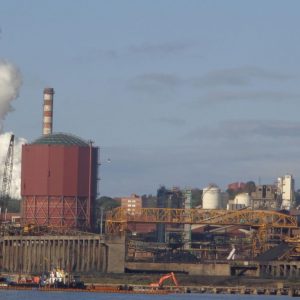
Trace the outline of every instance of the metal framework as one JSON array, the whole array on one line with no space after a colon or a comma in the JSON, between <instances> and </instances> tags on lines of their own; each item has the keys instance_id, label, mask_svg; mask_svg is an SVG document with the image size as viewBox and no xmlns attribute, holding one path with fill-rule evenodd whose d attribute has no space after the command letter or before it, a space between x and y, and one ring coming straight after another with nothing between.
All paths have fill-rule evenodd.
<instances>
[{"instance_id":1,"label":"metal framework","mask_svg":"<svg viewBox=\"0 0 300 300\"><path fill-rule=\"evenodd\" d=\"M184 209L156 208L143 208L136 211L135 214L129 214L126 208L119 207L110 212L106 216L106 233L119 233L125 231L129 223L156 223L179 224L192 224L215 225L233 225L250 226L258 229L260 228L264 230L266 226L269 228L283 228L287 229L298 228L297 221L295 217L274 211L258 210L250 210L250 209L230 211L226 210Z\"/></svg>"},{"instance_id":2,"label":"metal framework","mask_svg":"<svg viewBox=\"0 0 300 300\"><path fill-rule=\"evenodd\" d=\"M23 225L30 224L34 224L43 226L47 226L64 227L85 229L89 228L89 222L87 210L87 205L88 199L85 197L62 197L64 196L56 197L46 196L44 197L35 196L31 197L23 197L23 204L22 202L23 217L22 221Z\"/></svg>"},{"instance_id":3,"label":"metal framework","mask_svg":"<svg viewBox=\"0 0 300 300\"><path fill-rule=\"evenodd\" d=\"M12 176L13 165L14 149L14 134L11 134L10 140L6 157L4 165L4 169L2 179L2 183L0 193L0 203L2 203L6 209L7 207L7 200L10 195L10 191Z\"/></svg>"}]
</instances>

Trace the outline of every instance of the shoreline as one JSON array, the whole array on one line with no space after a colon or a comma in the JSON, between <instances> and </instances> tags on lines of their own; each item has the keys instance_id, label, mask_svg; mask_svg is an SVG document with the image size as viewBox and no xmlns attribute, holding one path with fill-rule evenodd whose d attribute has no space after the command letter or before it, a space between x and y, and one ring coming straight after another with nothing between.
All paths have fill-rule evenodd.
<instances>
[{"instance_id":1,"label":"shoreline","mask_svg":"<svg viewBox=\"0 0 300 300\"><path fill-rule=\"evenodd\" d=\"M98 274L80 274L81 278L85 285L85 289L75 288L62 288L31 286L0 286L0 290L34 290L44 292L56 292L60 291L67 292L83 292L106 293L151 294L186 293L211 294L238 294L242 295L246 294L255 295L286 295L296 297L300 297L300 279L291 279L281 280L270 278L244 277L227 277L217 276L213 277L203 276L195 276L183 274L175 274L179 283L177 287L170 282L166 282L164 286L160 289L151 287L150 284L158 281L162 274L135 273L113 274Z\"/></svg>"}]
</instances>

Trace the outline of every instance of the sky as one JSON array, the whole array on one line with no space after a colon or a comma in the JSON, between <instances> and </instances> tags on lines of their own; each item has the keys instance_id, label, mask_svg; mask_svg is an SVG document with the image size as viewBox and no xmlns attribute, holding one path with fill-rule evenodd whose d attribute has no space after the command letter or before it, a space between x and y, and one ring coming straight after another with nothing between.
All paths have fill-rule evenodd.
<instances>
[{"instance_id":1,"label":"sky","mask_svg":"<svg viewBox=\"0 0 300 300\"><path fill-rule=\"evenodd\" d=\"M2 0L0 6L0 58L14 65L22 75L22 85L17 99L12 102L13 109L7 114L3 123L3 132L12 132L18 137L31 142L42 134L42 95L44 87L55 88L54 119L54 132L72 133L86 140L92 140L100 149L101 157L99 194L110 196L126 196L132 193L143 194L155 194L160 185L201 188L213 183L226 190L227 183L252 180L257 183L272 184L280 175L293 174L298 188L300 175L300 91L299 72L300 50L300 0L253 0L249 1L231 0L163 0L159 1L123 0L102 1L98 0L76 1Z\"/></svg>"}]
</instances>

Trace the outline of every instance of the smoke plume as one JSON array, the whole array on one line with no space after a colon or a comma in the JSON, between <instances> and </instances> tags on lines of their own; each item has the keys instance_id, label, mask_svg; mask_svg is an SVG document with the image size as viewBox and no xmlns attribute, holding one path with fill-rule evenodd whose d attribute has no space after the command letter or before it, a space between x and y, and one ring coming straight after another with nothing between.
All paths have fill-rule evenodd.
<instances>
[{"instance_id":1,"label":"smoke plume","mask_svg":"<svg viewBox=\"0 0 300 300\"><path fill-rule=\"evenodd\" d=\"M13 109L11 102L17 98L19 94L19 92L22 82L20 71L15 66L4 60L0 60L0 133L3 128L3 121L8 112L12 111Z\"/></svg>"},{"instance_id":2,"label":"smoke plume","mask_svg":"<svg viewBox=\"0 0 300 300\"><path fill-rule=\"evenodd\" d=\"M7 154L11 133L3 133L3 123L6 116L9 112L13 111L13 106L12 108L11 102L15 100L18 96L22 82L22 78L19 69L12 64L4 60L0 60L0 189L2 185L2 178L4 169L4 165ZM20 198L21 164L21 149L26 140L21 138L15 138L14 151L13 169L12 173L11 192L11 197Z\"/></svg>"}]
</instances>

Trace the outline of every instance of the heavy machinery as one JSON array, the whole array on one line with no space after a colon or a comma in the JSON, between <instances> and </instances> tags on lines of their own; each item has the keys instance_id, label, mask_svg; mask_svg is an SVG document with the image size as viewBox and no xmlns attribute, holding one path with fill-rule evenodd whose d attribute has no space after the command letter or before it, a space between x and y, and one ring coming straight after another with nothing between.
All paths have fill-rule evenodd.
<instances>
[{"instance_id":1,"label":"heavy machinery","mask_svg":"<svg viewBox=\"0 0 300 300\"><path fill-rule=\"evenodd\" d=\"M2 178L2 182L0 192L0 206L1 206L5 209L7 209L8 201L8 199L10 195L10 191L12 176L13 165L14 151L14 134L11 134L7 153L6 158L4 164L4 168Z\"/></svg>"},{"instance_id":2,"label":"heavy machinery","mask_svg":"<svg viewBox=\"0 0 300 300\"><path fill-rule=\"evenodd\" d=\"M169 279L173 279L172 280L176 287L178 287L178 282L176 278L174 273L172 272L170 273L169 273L161 277L157 283L152 283L151 282L150 287L155 288L162 288L165 281Z\"/></svg>"}]
</instances>

